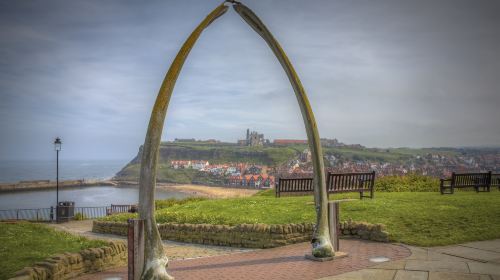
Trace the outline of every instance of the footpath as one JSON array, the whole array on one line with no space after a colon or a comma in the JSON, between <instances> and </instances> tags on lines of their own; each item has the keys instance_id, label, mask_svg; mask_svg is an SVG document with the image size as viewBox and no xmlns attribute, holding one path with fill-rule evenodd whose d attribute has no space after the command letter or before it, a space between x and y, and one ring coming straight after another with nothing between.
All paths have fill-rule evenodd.
<instances>
[{"instance_id":1,"label":"footpath","mask_svg":"<svg viewBox=\"0 0 500 280\"><path fill-rule=\"evenodd\" d=\"M199 245L165 241L166 251L170 260L168 272L177 279L298 279L347 280L355 279L388 280L500 280L500 239L467 243L458 245L426 248L405 245L381 243L344 238L341 242L341 251L349 253L348 257L328 262L313 262L305 259L304 255L310 252L310 245L306 243L296 244L272 249L258 250ZM125 239L112 235L90 233L91 221L83 221L56 225L54 227L91 238L108 239ZM126 266L98 273L83 275L76 279L82 280L99 279L128 279ZM385 257L389 261L377 263Z\"/></svg>"}]
</instances>

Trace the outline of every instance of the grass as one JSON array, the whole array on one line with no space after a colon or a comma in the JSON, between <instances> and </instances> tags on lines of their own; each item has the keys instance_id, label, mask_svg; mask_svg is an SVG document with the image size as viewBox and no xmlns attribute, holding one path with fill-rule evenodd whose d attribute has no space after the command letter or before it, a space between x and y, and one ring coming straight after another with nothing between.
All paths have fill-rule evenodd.
<instances>
[{"instance_id":1,"label":"grass","mask_svg":"<svg viewBox=\"0 0 500 280\"><path fill-rule=\"evenodd\" d=\"M0 223L0 279L7 279L13 276L15 272L38 261L41 261L52 255L65 252L77 252L87 248L104 246L107 242L95 240L89 240L85 238L54 230L45 225L28 223L17 223L13 224L5 223Z\"/></svg>"},{"instance_id":2,"label":"grass","mask_svg":"<svg viewBox=\"0 0 500 280\"><path fill-rule=\"evenodd\" d=\"M408 154L387 152L386 150L372 149L366 148L358 149L346 147L338 147L334 148L325 148L324 151L327 154L333 154L339 157L350 160L368 160L384 162L389 162L393 163L407 160L412 157Z\"/></svg>"},{"instance_id":3,"label":"grass","mask_svg":"<svg viewBox=\"0 0 500 280\"><path fill-rule=\"evenodd\" d=\"M390 234L391 241L420 246L432 246L454 244L477 240L500 238L500 192L495 190L490 193L457 192L453 195L441 195L435 192L411 192L375 193L375 199L366 199L347 202L341 204L341 220L352 219L356 221L362 221L385 224L387 230ZM227 224L232 225L242 223L255 223L276 224L314 222L315 218L311 196L274 198L270 191L248 198L226 199L194 201L182 204L173 205L157 211L156 216L158 222ZM107 216L104 220L124 221L133 214ZM354 194L334 195L331 199L358 197Z\"/></svg>"}]
</instances>

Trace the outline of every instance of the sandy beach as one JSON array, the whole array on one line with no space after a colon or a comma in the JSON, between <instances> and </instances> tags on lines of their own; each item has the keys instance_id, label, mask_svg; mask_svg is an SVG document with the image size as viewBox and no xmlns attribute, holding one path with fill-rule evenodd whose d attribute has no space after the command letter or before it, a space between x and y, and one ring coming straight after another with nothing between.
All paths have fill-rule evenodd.
<instances>
[{"instance_id":1,"label":"sandy beach","mask_svg":"<svg viewBox=\"0 0 500 280\"><path fill-rule=\"evenodd\" d=\"M258 192L260 190L252 189L234 188L228 187L203 185L185 184L157 183L157 188L185 193L190 195L207 197L212 198L224 198L245 197L250 196ZM5 192L9 192L26 191L46 189L56 189L56 183L48 180L36 180L34 181L23 181L16 183L10 183L0 184L0 193ZM59 181L59 187L63 189L75 187L98 186L131 186L138 187L138 183L129 181L116 181L112 180L100 181L66 180L68 181Z\"/></svg>"},{"instance_id":2,"label":"sandy beach","mask_svg":"<svg viewBox=\"0 0 500 280\"><path fill-rule=\"evenodd\" d=\"M213 198L226 198L247 197L252 195L258 192L259 190L250 189L234 188L226 187L208 186L204 185L182 184L173 184L157 183L157 188L181 192L192 195Z\"/></svg>"}]
</instances>

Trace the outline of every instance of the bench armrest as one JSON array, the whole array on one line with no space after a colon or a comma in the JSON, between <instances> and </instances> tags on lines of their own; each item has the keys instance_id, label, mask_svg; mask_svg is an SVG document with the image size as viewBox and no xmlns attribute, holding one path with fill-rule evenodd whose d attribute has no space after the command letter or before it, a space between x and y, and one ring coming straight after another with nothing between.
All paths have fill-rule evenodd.
<instances>
[{"instance_id":1,"label":"bench armrest","mask_svg":"<svg viewBox=\"0 0 500 280\"><path fill-rule=\"evenodd\" d=\"M440 184L441 188L446 187L451 187L452 178L451 180L451 178L447 179L445 179L441 178L440 180Z\"/></svg>"}]
</instances>

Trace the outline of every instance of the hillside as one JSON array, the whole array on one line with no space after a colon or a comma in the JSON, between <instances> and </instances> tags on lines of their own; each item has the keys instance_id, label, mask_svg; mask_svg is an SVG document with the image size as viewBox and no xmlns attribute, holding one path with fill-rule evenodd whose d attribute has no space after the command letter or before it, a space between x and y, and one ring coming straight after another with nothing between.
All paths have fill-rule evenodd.
<instances>
[{"instance_id":1,"label":"hillside","mask_svg":"<svg viewBox=\"0 0 500 280\"><path fill-rule=\"evenodd\" d=\"M424 148L420 149L402 148L391 148L387 149L356 147L349 146L331 147L324 146L323 150L325 158L325 166L334 171L343 172L354 172L375 170L379 176L392 175L401 175L412 173L437 177L449 176L450 172L483 171L489 170L500 172L500 149L494 148ZM172 160L204 160L209 161L211 165L245 163L269 167L268 173L275 175L295 168L302 172L312 172L312 163L303 157L302 152L307 149L307 145L274 146L257 147L241 146L231 143L181 142L163 142L161 145L157 180L161 182L214 184L219 185L228 178L227 173L202 172L189 168L183 168L175 169L170 166ZM142 146L136 157L114 176L116 180L131 181L138 181L140 161L142 153Z\"/></svg>"},{"instance_id":2,"label":"hillside","mask_svg":"<svg viewBox=\"0 0 500 280\"><path fill-rule=\"evenodd\" d=\"M296 156L301 151L294 147L255 147L239 146L229 143L218 143L214 144L190 142L163 142L160 147L160 154L157 180L161 182L184 183L200 182L211 183L211 176L192 169L174 169L170 168L170 161L175 160L206 160L213 164L218 164L242 162L244 163L269 166L277 166L285 163ZM139 176L140 159L142 155L142 145L136 157L119 172L116 175L114 179L128 181L137 181Z\"/></svg>"}]
</instances>

